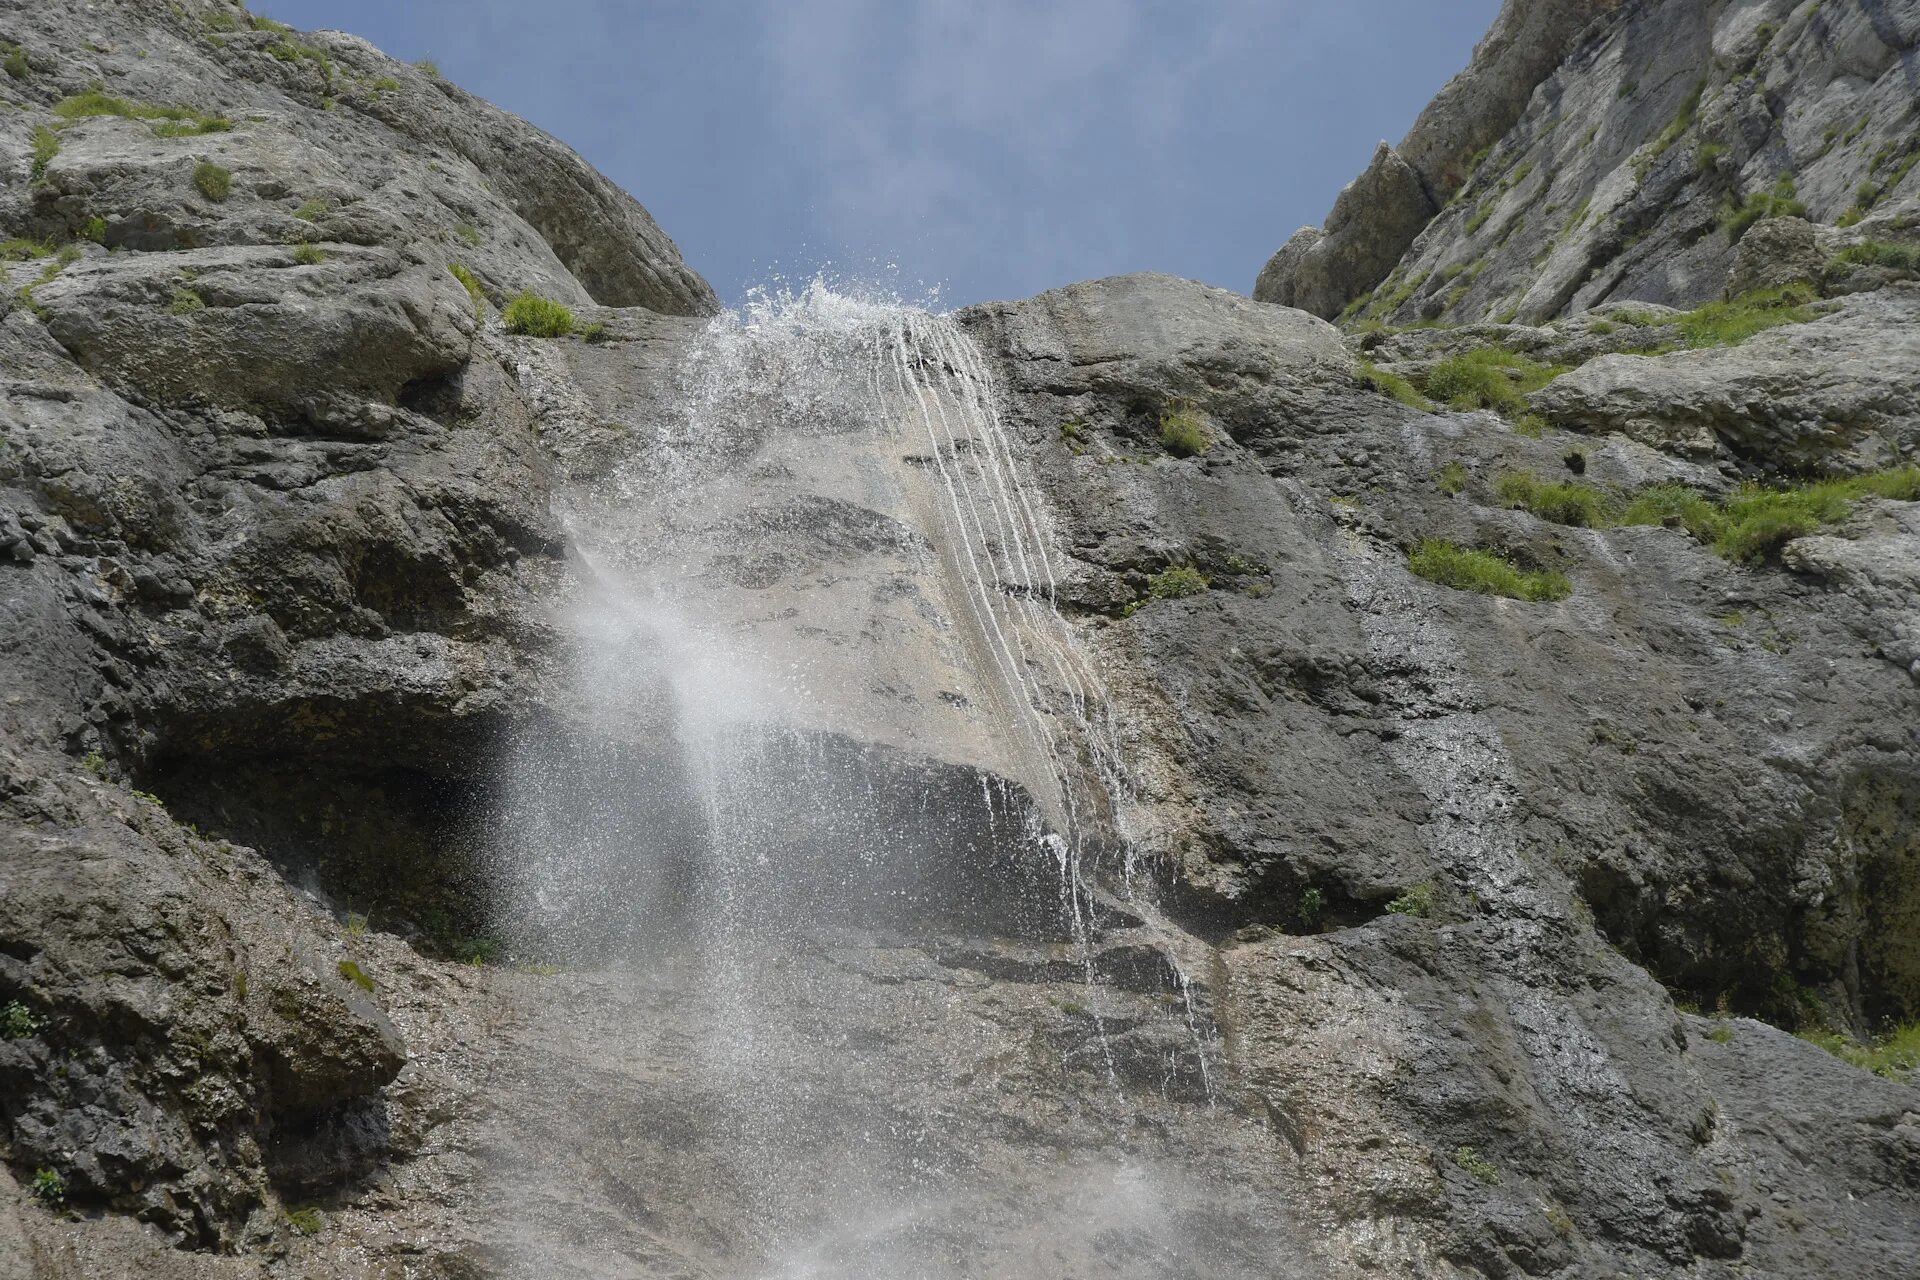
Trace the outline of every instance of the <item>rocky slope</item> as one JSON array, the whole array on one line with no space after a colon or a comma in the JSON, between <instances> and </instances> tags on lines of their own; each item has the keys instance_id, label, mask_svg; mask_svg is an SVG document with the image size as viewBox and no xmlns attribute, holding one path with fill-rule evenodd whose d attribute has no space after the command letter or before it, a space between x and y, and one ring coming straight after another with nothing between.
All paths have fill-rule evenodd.
<instances>
[{"instance_id":1,"label":"rocky slope","mask_svg":"<svg viewBox=\"0 0 1920 1280\"><path fill-rule=\"evenodd\" d=\"M1690 308L1720 295L1744 226L1762 214L1793 211L1840 232L1823 234L1826 249L1884 238L1920 223L1920 118L1914 86L1920 7L1908 0L1889 3L1690 0L1581 1L1510 0L1470 68L1446 88L1396 149L1383 144L1369 168L1338 200L1325 228L1300 230L1261 272L1254 296L1332 318L1345 311L1390 324L1520 319L1532 323L1626 298Z\"/></svg>"},{"instance_id":2,"label":"rocky slope","mask_svg":"<svg viewBox=\"0 0 1920 1280\"><path fill-rule=\"evenodd\" d=\"M1018 469L1060 533L1063 611L1104 676L1132 784L1125 817L1161 889L1150 905L1103 901L1090 991L1056 921L1022 919L1007 883L964 873L968 896L892 926L813 919L755 976L798 1058L784 1139L815 1153L798 1180L837 1185L869 1127L926 1134L925 1160L997 1187L932 1223L956 1275L1905 1276L1920 1240L1920 1088L1852 1065L1793 1030L1866 1039L1920 1017L1920 506L1892 481L1771 532L1750 555L1716 550L1743 478L1889 474L1915 460L1918 285L1879 265L1834 262L1833 232L1774 218L1731 255L1660 221L1621 301L1563 319L1346 334L1310 314L1159 276L1120 277L961 313L995 376ZM757 1114L689 1052L717 1012L697 963L622 972L497 964L489 848L503 743L573 735L559 807L630 790L636 741L600 742L566 677L577 515L673 435L712 296L638 207L551 139L350 37L258 28L230 4L123 2L6 12L0 235L21 238L0 330L0 1118L0 1276L725 1276L853 1258L784 1258L734 1154ZM943 653L925 554L837 458L840 427L815 442L742 435L735 492L689 510L688 596L794 646L821 636L848 696L831 731L869 782L896 770L967 795L1019 781L963 671L907 655ZM1400 152L1400 188L1444 205L1479 147L1520 148L1548 87L1632 57L1681 59L1693 5L1517 5ZM1774 32L1776 56L1865 59L1834 92L1880 94L1893 74L1859 33L1910 52L1900 7L1826 4ZM1413 570L1436 538L1563 581L1534 600L1456 589ZM1735 281L1803 286L1740 342L1671 307L1722 290ZM1366 273L1421 261L1457 212L1354 231ZM496 308L524 288L570 303L602 341L508 335ZM1497 352L1490 408L1448 407L1447 361ZM940 453L906 447L872 467L898 489ZM1154 1253L1145 1223L1179 1223L1188 1253ZM1628 504L1659 492L1669 506L1629 523ZM1120 1175L1154 1169L1158 1199Z\"/></svg>"}]
</instances>

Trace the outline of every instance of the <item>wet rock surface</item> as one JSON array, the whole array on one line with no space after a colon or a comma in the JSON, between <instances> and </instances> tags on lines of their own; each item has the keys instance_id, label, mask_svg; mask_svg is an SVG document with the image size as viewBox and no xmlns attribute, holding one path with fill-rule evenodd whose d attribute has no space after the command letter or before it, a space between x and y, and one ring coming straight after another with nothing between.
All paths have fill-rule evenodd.
<instances>
[{"instance_id":1,"label":"wet rock surface","mask_svg":"<svg viewBox=\"0 0 1920 1280\"><path fill-rule=\"evenodd\" d=\"M1778 1029L1820 1023L1861 1036L1920 1015L1920 503L1876 497L1750 564L1723 558L1683 527L1556 524L1508 503L1503 475L1575 480L1623 497L1665 483L1724 499L1743 481L1913 461L1912 284L1833 268L1833 230L1772 227L1779 255L1678 248L1660 223L1611 305L1550 322L1348 335L1309 314L1158 275L1097 281L960 315L995 382L1018 475L1059 533L1058 604L1102 675L1130 785L1121 815L1158 892L1127 898L1109 865L1088 944L1030 901L1052 865L972 868L887 928L854 904L776 923L780 944L732 966L756 998L734 1006L699 951L606 969L496 949L486 852L503 740L577 737L595 709L565 681L581 524L672 435L710 294L639 207L551 139L350 37L250 29L231 5L47 5L0 18L30 62L0 117L0 233L73 243L79 258L14 262L0 333L0 763L0 1276L727 1276L766 1266L884 1264L900 1240L959 1275L1905 1276L1919 1243L1920 1093ZM802 727L851 781L984 799L928 846L959 858L1009 795L1046 806L929 588L930 535L876 495L911 491L942 453L902 438L861 477L836 464L846 442L768 436L685 510L687 598L786 652L816 642L850 696ZM1485 120L1457 93L1397 155L1441 205L1457 151L1519 148L1554 93L1603 98L1697 8L1626 5ZM1898 5L1787 16L1744 77L1804 76L1817 44L1839 97L1885 95L1912 36ZM1367 364L1422 381L1444 360L1490 347L1573 369L1532 394L1541 423L1397 402ZM1721 348L1682 351L1679 305L1773 265L1830 293L1830 313ZM1451 589L1409 572L1407 551L1437 537L1567 576L1565 599L1535 603ZM231 130L163 137L138 115L78 118L36 176L33 129L98 78L109 95L230 116ZM622 725L559 759L558 812L637 782L647 744ZM797 1187L915 1207L905 1222L856 1213L788 1238L756 1237ZM602 342L507 336L494 307L525 287L572 304ZM759 1041L793 1092L754 1097L755 1065L700 1056L739 1008L779 1013ZM1529 21L1561 39L1579 6L1514 6L1480 68L1540 62ZM1826 167L1896 136L1878 114ZM194 184L202 160L231 171L224 200ZM741 1153L779 1148L800 1164L772 1170ZM1715 50L1746 30L1716 9Z\"/></svg>"}]
</instances>

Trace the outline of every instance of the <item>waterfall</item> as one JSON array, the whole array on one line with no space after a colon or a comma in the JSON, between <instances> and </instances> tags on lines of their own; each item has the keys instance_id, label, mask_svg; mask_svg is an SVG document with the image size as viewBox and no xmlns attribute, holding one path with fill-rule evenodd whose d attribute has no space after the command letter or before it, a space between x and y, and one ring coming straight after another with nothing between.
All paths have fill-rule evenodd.
<instances>
[{"instance_id":1,"label":"waterfall","mask_svg":"<svg viewBox=\"0 0 1920 1280\"><path fill-rule=\"evenodd\" d=\"M866 1095L823 1065L900 1060L937 1075L940 1037L981 1036L947 975L1009 968L1082 991L1037 1007L1085 1030L1060 1039L1053 1106L1092 1107L1110 1125L1142 1090L1188 1106L1212 1100L1211 1032L1185 972L1149 938L1150 909L1126 834L1127 776L1109 703L1088 655L1055 605L1062 572L1050 517L1012 442L989 361L953 318L814 286L717 318L686 350L675 407L635 437L612 473L569 494L562 511L575 549L568 715L518 744L506 783L499 893L518 950L567 963L670 976L675 992L698 990L702 1023L685 1036L703 1087L726 1099L703 1123L714 1172L752 1212L742 1248L760 1275L937 1276L976 1274L951 1239L957 1221L1005 1190L969 1154L956 1104L909 1091L891 1070ZM1133 1158L1102 1157L1048 1193L1082 1208L1061 1234L1131 1230L1180 1204L1176 1180ZM845 1005L877 989L850 982L924 983L929 995L900 1007L931 1029L924 1045ZM1171 1226L1138 1244L1139 1257L1170 1260ZM866 972L897 964L911 979Z\"/></svg>"}]
</instances>

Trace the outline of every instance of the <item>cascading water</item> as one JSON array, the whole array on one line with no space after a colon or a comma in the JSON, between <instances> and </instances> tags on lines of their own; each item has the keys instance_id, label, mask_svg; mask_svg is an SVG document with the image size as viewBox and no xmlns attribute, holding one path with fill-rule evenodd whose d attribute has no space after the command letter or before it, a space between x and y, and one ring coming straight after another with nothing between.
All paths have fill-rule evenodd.
<instances>
[{"instance_id":1,"label":"cascading water","mask_svg":"<svg viewBox=\"0 0 1920 1280\"><path fill-rule=\"evenodd\" d=\"M1126 779L1100 681L1057 610L1053 533L1009 442L986 359L950 317L843 296L818 284L716 320L686 353L679 407L606 478L571 494L564 512L577 552L572 717L519 745L506 786L499 898L519 950L656 984L701 1010L665 1052L690 1065L691 1163L731 1211L700 1275L881 1277L1067 1274L1160 1275L1234 1249L1199 1228L1222 1198L1120 1140L1145 1105L1212 1106L1211 1022L1196 1013L1187 978L1153 937L1125 837ZM1032 1145L1063 1167L998 1167L982 1132L1059 1129ZM982 974L1015 976L1037 1014L1006 1011ZM1052 1066L1021 1066L1044 1037ZM956 1051L985 1063L955 1072Z\"/></svg>"}]
</instances>

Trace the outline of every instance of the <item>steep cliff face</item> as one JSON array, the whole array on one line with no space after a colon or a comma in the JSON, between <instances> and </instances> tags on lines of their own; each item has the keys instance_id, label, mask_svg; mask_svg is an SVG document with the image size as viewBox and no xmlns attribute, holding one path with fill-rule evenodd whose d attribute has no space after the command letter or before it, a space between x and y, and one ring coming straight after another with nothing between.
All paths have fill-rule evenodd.
<instances>
[{"instance_id":1,"label":"steep cliff face","mask_svg":"<svg viewBox=\"0 0 1920 1280\"><path fill-rule=\"evenodd\" d=\"M1920 118L1913 113L1920 6L1897 3L1728 3L1718 0L1553 7L1512 0L1497 29L1527 30L1526 48L1555 50L1552 61L1519 59L1491 36L1468 69L1431 106L1396 153L1422 180L1423 206L1409 185L1385 183L1396 154L1385 150L1340 201L1324 232L1303 230L1268 264L1255 291L1264 300L1395 324L1511 319L1536 322L1623 299L1692 307L1720 296L1745 228L1763 216L1792 212L1844 233L1824 236L1824 249L1903 235L1920 213ZM1476 85L1500 85L1492 97L1475 96Z\"/></svg>"},{"instance_id":2,"label":"steep cliff face","mask_svg":"<svg viewBox=\"0 0 1920 1280\"><path fill-rule=\"evenodd\" d=\"M1730 317L1624 302L1541 322L1342 331L1311 314L1160 276L1121 277L966 310L936 346L892 348L903 401L977 429L928 440L874 415L867 389L771 379L714 416L695 472L671 466L712 393L711 295L637 206L550 138L353 39L258 26L230 4L50 4L0 18L20 57L0 82L0 235L15 236L0 356L0 1276L725 1276L882 1260L887 1231L928 1232L939 1275L1905 1277L1920 1242L1920 1096L1898 1051L1870 1073L1793 1030L1855 1055L1920 1012L1920 537L1918 287L1896 262L1841 260L1833 231L1774 217L1716 258L1663 213L1622 278L1798 289ZM590 954L500 953L503 743L556 743L537 782L555 824L631 800L660 745L578 672L580 636L560 620L611 555L665 546L649 582L832 695L788 724L851 791L894 794L942 876L876 924L833 878L745 970L786 1086L769 1110L693 1049L733 1012L698 952L611 971ZM1337 312L1403 258L1423 261L1552 100L1632 104L1592 68L1650 67L1773 11L1670 5L1511 5L1475 62L1329 227L1312 310ZM1001 480L1056 536L1057 581L1000 580L983 616L1053 598L1105 693L1093 708L1069 663L1025 664L1043 701L1105 724L1127 775L1111 794L1126 864L1088 863L1087 919L1063 923L1053 845L992 847L996 821L1054 810L944 587L940 476L1004 464ZM1853 68L1826 95L1884 95L1914 43L1902 7L1825 4L1783 20L1766 47ZM888 1202L798 1241L746 1166L762 1147L802 1153L779 1190L852 1199L877 1134L911 1135L903 1181L940 1171L918 1221ZM573 305L595 341L508 334L497 305L525 288ZM1699 120L1741 101L1799 101L1800 81L1763 58L1700 94ZM809 817L773 835L828 860L869 846ZM677 838L658 810L634 811L614 840L649 849ZM589 881L589 909L632 915L633 880ZM651 543L607 542L603 526L637 509ZM1741 482L1827 480L1764 499ZM1895 127L1875 115L1834 160Z\"/></svg>"}]
</instances>

